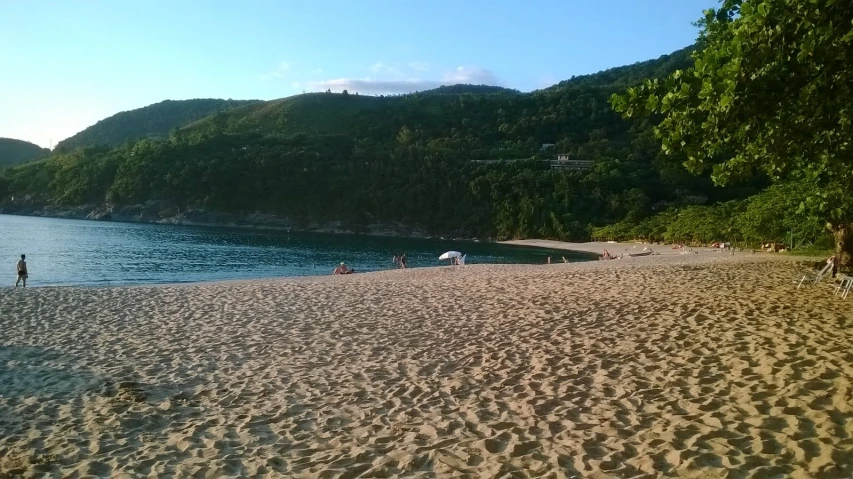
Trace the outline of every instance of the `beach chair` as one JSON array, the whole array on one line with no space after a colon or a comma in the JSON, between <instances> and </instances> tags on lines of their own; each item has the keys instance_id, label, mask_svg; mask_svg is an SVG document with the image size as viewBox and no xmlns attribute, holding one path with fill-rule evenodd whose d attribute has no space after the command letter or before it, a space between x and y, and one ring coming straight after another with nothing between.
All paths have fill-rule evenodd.
<instances>
[{"instance_id":1,"label":"beach chair","mask_svg":"<svg viewBox=\"0 0 853 479\"><path fill-rule=\"evenodd\" d=\"M842 299L846 299L850 291L853 287L853 276L847 275L843 275L839 278L840 281L835 290L835 295L841 293Z\"/></svg>"},{"instance_id":2,"label":"beach chair","mask_svg":"<svg viewBox=\"0 0 853 479\"><path fill-rule=\"evenodd\" d=\"M799 289L804 284L816 284L820 282L825 276L831 272L835 262L829 262L820 270L816 272L809 272L803 275L799 282L797 289Z\"/></svg>"}]
</instances>

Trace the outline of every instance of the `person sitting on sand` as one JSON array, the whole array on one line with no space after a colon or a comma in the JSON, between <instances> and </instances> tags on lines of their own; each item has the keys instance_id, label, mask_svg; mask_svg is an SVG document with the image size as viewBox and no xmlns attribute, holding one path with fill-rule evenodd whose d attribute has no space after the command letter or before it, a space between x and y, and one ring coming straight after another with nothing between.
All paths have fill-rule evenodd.
<instances>
[{"instance_id":1,"label":"person sitting on sand","mask_svg":"<svg viewBox=\"0 0 853 479\"><path fill-rule=\"evenodd\" d=\"M339 266L337 266L333 272L334 275L343 274L351 274L355 271L346 266L344 262L341 262Z\"/></svg>"},{"instance_id":2,"label":"person sitting on sand","mask_svg":"<svg viewBox=\"0 0 853 479\"><path fill-rule=\"evenodd\" d=\"M23 282L23 287L26 287L26 283L28 276L27 265L25 260L25 256L23 253L20 260L17 263L16 267L17 271L17 277L15 285L16 289L21 281Z\"/></svg>"}]
</instances>

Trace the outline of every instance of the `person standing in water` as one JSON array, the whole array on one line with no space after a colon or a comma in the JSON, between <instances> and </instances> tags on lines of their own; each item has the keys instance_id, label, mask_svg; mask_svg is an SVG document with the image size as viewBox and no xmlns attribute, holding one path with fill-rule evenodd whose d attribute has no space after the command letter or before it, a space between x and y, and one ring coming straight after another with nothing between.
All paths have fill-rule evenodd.
<instances>
[{"instance_id":1,"label":"person standing in water","mask_svg":"<svg viewBox=\"0 0 853 479\"><path fill-rule=\"evenodd\" d=\"M16 267L17 271L17 279L15 285L16 289L19 283L23 281L23 287L26 287L26 282L28 277L27 266L25 259L25 255L23 253L20 260L17 263Z\"/></svg>"}]
</instances>

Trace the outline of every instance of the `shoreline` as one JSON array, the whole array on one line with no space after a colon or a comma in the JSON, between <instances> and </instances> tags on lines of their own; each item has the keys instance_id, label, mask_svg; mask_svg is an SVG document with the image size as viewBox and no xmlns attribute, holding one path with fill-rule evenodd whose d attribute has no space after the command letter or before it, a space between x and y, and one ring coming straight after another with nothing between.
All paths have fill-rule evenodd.
<instances>
[{"instance_id":1,"label":"shoreline","mask_svg":"<svg viewBox=\"0 0 853 479\"><path fill-rule=\"evenodd\" d=\"M520 276L533 275L548 271L562 271L568 273L589 273L595 271L617 271L622 269L667 268L696 264L705 266L715 264L750 264L776 262L784 265L810 263L815 258L803 256L784 256L760 254L743 254L738 256L719 255L715 256L677 255L664 255L603 261L599 260L575 261L567 263L555 262L551 264L533 263L478 263L461 266L437 265L361 272L350 275L323 274L291 276L269 276L254 278L218 279L207 281L199 281L97 285L52 285L28 287L27 290L68 289L96 290L101 289L178 288L193 288L262 285L280 285L290 283L326 284L331 283L345 284L362 281L383 281L392 282L417 279L423 276L432 277L440 274L469 275L489 275L498 276L508 271ZM0 293L16 289L10 286L0 289ZM567 247L567 251L576 251Z\"/></svg>"}]
</instances>

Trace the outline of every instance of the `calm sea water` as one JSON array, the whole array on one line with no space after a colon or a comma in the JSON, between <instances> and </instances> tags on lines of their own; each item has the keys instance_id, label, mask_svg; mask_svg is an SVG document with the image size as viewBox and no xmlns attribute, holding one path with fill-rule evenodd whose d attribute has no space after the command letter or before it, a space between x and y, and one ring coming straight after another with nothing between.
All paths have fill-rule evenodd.
<instances>
[{"instance_id":1,"label":"calm sea water","mask_svg":"<svg viewBox=\"0 0 853 479\"><path fill-rule=\"evenodd\" d=\"M28 286L82 285L86 286L194 282L272 277L329 274L341 260L360 272L393 269L392 256L406 252L410 267L441 266L438 255L450 249L468 254L468 263L545 263L548 255L556 259L564 256L573 261L584 261L588 256L568 252L485 243L346 235L247 230L242 229L120 223L0 215L0 287L14 283L16 262L21 254L26 254L29 272Z\"/></svg>"}]
</instances>

